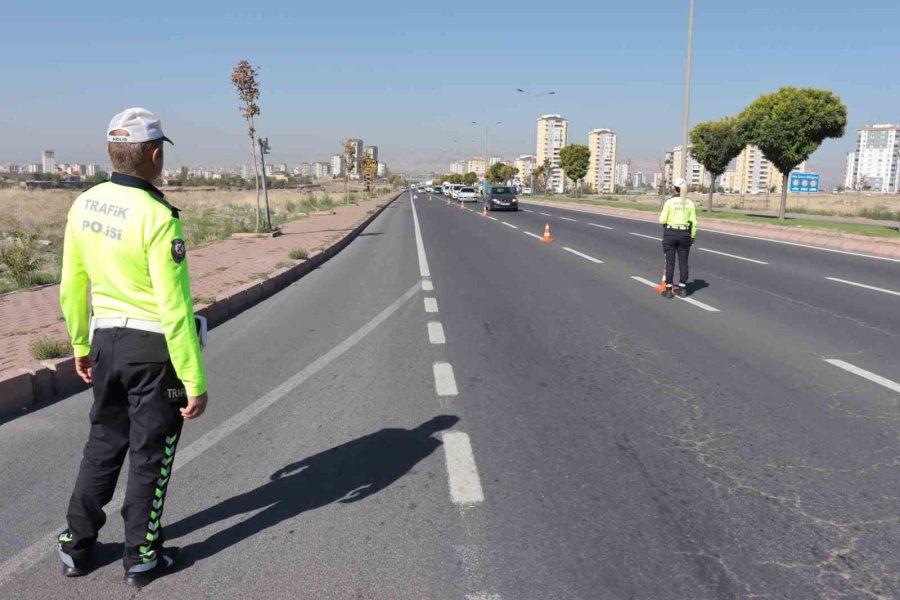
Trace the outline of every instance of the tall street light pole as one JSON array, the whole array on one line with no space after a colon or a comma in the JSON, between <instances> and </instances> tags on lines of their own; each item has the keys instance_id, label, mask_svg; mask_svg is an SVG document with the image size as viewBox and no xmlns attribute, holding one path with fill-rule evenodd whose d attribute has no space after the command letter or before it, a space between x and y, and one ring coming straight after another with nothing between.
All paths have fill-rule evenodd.
<instances>
[{"instance_id":1,"label":"tall street light pole","mask_svg":"<svg viewBox=\"0 0 900 600\"><path fill-rule=\"evenodd\" d=\"M531 188L532 195L535 195L534 178L534 171L537 166L537 153L538 145L537 138L538 128L537 124L538 112L538 99L544 96L555 95L556 91L551 91L540 93L531 93L517 87L516 91L523 94L530 96L534 99L534 115L535 131L534 135L535 143L535 151L532 157Z\"/></svg>"},{"instance_id":2,"label":"tall street light pole","mask_svg":"<svg viewBox=\"0 0 900 600\"><path fill-rule=\"evenodd\" d=\"M483 194L486 186L487 177L487 173L489 166L489 161L487 151L488 129L489 125L485 123L484 126L484 170L482 182L482 192ZM476 121L472 121L473 125L477 126L480 124ZM498 121L494 125L499 125L503 123Z\"/></svg>"},{"instance_id":3,"label":"tall street light pole","mask_svg":"<svg viewBox=\"0 0 900 600\"><path fill-rule=\"evenodd\" d=\"M693 35L694 12L695 0L690 1L687 54L685 74L684 105L683 112L682 135L682 161L681 178L687 182L688 146L688 138L690 99L691 75ZM687 183L681 187L681 199L686 198L687 192Z\"/></svg>"}]
</instances>

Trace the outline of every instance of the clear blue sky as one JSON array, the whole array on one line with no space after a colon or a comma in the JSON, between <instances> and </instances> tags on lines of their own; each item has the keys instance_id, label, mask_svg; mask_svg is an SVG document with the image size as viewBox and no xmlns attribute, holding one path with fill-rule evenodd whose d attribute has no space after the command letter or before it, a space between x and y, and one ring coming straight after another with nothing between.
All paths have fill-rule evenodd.
<instances>
[{"instance_id":1,"label":"clear blue sky","mask_svg":"<svg viewBox=\"0 0 900 600\"><path fill-rule=\"evenodd\" d=\"M490 132L489 153L512 156L532 151L534 104L514 89L555 90L557 95L539 102L539 113L559 113L569 119L569 143L585 143L589 129L608 126L619 133L619 157L654 161L679 141L688 0L529 2L306 2L226 3L197 0L139 5L117 2L23 2L5 2L0 30L4 85L0 86L0 161L37 162L42 148L56 149L58 161L104 161L104 130L110 116L126 106L141 105L156 111L176 146L168 156L170 164L238 165L247 161L246 135L229 77L231 68L242 57L261 67L260 132L270 138L274 161L327 160L345 137L359 137L380 147L381 157L394 168L447 168L448 161L481 152L482 134L470 121L503 121ZM835 181L841 176L843 155L852 148L855 128L869 122L900 122L898 6L895 0L757 0L741 3L719 0L697 0L692 123L734 114L760 94L786 84L832 88L850 108L849 137L825 143L811 162Z\"/></svg>"}]
</instances>

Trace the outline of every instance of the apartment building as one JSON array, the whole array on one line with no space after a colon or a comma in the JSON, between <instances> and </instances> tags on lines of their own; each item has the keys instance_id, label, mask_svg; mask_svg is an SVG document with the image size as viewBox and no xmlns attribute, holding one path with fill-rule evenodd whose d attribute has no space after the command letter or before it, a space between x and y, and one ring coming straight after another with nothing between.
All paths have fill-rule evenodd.
<instances>
[{"instance_id":1,"label":"apartment building","mask_svg":"<svg viewBox=\"0 0 900 600\"><path fill-rule=\"evenodd\" d=\"M591 189L602 194L610 194L615 193L617 164L617 134L609 129L595 129L589 132L588 145L590 152L590 160L586 180Z\"/></svg>"},{"instance_id":2,"label":"apartment building","mask_svg":"<svg viewBox=\"0 0 900 600\"><path fill-rule=\"evenodd\" d=\"M549 171L547 181L547 187L558 193L563 193L565 189L565 175L560 165L559 152L567 144L567 120L556 114L540 116L537 123L536 155L537 159L537 166L543 165L545 161L549 161Z\"/></svg>"},{"instance_id":3,"label":"apartment building","mask_svg":"<svg viewBox=\"0 0 900 600\"><path fill-rule=\"evenodd\" d=\"M849 156L845 176L845 187L883 193L900 193L900 181L898 181L898 164L900 160L900 126L893 124L878 124L864 127L858 130L856 150Z\"/></svg>"}]
</instances>

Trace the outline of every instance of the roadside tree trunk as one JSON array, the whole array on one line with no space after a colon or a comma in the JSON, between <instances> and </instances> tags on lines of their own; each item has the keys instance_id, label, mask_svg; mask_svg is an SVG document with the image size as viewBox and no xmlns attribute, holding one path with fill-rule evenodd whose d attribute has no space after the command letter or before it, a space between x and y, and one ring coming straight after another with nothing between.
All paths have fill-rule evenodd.
<instances>
[{"instance_id":1,"label":"roadside tree trunk","mask_svg":"<svg viewBox=\"0 0 900 600\"><path fill-rule=\"evenodd\" d=\"M779 220L784 221L786 217L786 209L788 189L789 174L783 174L782 184L781 199L779 213Z\"/></svg>"},{"instance_id":2,"label":"roadside tree trunk","mask_svg":"<svg viewBox=\"0 0 900 600\"><path fill-rule=\"evenodd\" d=\"M250 119L250 130L251 152L253 162L255 177L256 202L255 231L260 232L260 176L256 150L255 129L252 117Z\"/></svg>"},{"instance_id":3,"label":"roadside tree trunk","mask_svg":"<svg viewBox=\"0 0 900 600\"><path fill-rule=\"evenodd\" d=\"M718 179L719 175L715 174L712 174L711 185L709 192L708 201L708 205L707 212L713 212L713 202L714 194L716 187L716 183Z\"/></svg>"}]
</instances>

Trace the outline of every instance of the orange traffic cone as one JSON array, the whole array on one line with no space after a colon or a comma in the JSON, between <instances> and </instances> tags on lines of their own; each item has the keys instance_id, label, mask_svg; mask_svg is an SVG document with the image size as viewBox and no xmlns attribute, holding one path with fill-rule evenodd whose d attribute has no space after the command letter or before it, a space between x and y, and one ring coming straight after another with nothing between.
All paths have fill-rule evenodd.
<instances>
[{"instance_id":1,"label":"orange traffic cone","mask_svg":"<svg viewBox=\"0 0 900 600\"><path fill-rule=\"evenodd\" d=\"M483 210L481 214L481 216L486 217L488 216L488 212L487 205L484 205Z\"/></svg>"},{"instance_id":2,"label":"orange traffic cone","mask_svg":"<svg viewBox=\"0 0 900 600\"><path fill-rule=\"evenodd\" d=\"M554 241L551 235L550 230L549 222L547 222L545 226L544 234L540 241L546 243L552 242Z\"/></svg>"},{"instance_id":3,"label":"orange traffic cone","mask_svg":"<svg viewBox=\"0 0 900 600\"><path fill-rule=\"evenodd\" d=\"M459 208L459 210L465 210L464 204L463 201L460 201Z\"/></svg>"},{"instance_id":4,"label":"orange traffic cone","mask_svg":"<svg viewBox=\"0 0 900 600\"><path fill-rule=\"evenodd\" d=\"M432 200L432 196L430 193L428 196L428 201L431 202Z\"/></svg>"},{"instance_id":5,"label":"orange traffic cone","mask_svg":"<svg viewBox=\"0 0 900 600\"><path fill-rule=\"evenodd\" d=\"M652 289L657 292L661 293L666 290L665 273L665 268L664 266L661 282L658 286L654 286Z\"/></svg>"},{"instance_id":6,"label":"orange traffic cone","mask_svg":"<svg viewBox=\"0 0 900 600\"><path fill-rule=\"evenodd\" d=\"M447 206L450 206L451 204L451 200L449 197L447 200Z\"/></svg>"}]
</instances>

